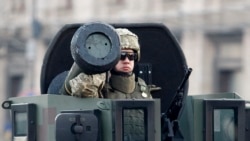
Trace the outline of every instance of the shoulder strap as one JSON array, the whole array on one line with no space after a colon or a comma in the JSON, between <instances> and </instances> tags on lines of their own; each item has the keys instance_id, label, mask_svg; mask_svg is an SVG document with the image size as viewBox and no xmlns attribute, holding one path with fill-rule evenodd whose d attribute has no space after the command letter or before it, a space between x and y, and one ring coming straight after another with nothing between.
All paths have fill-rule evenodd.
<instances>
[{"instance_id":1,"label":"shoulder strap","mask_svg":"<svg viewBox=\"0 0 250 141\"><path fill-rule=\"evenodd\" d=\"M140 87L140 91L143 92L147 93L147 85L144 80L138 77L138 83Z\"/></svg>"}]
</instances>

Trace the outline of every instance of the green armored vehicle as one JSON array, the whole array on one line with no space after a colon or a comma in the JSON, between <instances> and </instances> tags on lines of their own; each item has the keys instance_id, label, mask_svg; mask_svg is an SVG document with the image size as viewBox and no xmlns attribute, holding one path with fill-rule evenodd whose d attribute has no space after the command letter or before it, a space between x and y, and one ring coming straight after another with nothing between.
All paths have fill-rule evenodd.
<instances>
[{"instance_id":1,"label":"green armored vehicle","mask_svg":"<svg viewBox=\"0 0 250 141\"><path fill-rule=\"evenodd\" d=\"M95 22L84 24L73 24L65 25L57 34L51 43L44 58L41 76L41 96L19 97L13 97L3 102L2 107L10 111L12 120L12 141L125 141L124 132L126 125L124 119L124 112L132 110L139 110L143 111L144 134L143 141L215 141L219 140L246 141L250 136L248 131L250 114L247 102L243 100L235 94L218 94L194 96L188 96L188 78L192 70L188 67L183 53L178 43L170 31L165 25L156 23L109 24L104 23ZM140 77L146 81L147 85L155 85L162 89L152 92L153 99L116 99L94 98L79 98L60 94L60 91L65 81L68 77L73 77L81 71L91 74L100 73L108 71L116 64L120 56L119 43L119 39L114 31L114 28L122 28L126 28L138 35L141 48L141 57L134 70L136 77ZM68 72L74 67L73 73ZM131 141L137 141L132 138Z\"/></svg>"}]
</instances>

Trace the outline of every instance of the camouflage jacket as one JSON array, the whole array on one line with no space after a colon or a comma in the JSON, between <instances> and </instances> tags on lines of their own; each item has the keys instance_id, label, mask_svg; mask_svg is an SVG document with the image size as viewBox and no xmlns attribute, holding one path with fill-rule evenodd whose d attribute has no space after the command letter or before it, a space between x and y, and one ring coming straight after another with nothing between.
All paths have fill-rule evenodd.
<instances>
[{"instance_id":1,"label":"camouflage jacket","mask_svg":"<svg viewBox=\"0 0 250 141\"><path fill-rule=\"evenodd\" d=\"M107 93L105 97L107 98L114 99L151 99L152 97L146 84L145 81L140 78L139 77L137 82L136 83L134 74L132 75L127 77L127 76L112 75L110 79L110 82L107 87ZM139 110L129 109L128 110L124 110L124 141L143 141L145 140L144 115L145 114L143 110Z\"/></svg>"}]
</instances>

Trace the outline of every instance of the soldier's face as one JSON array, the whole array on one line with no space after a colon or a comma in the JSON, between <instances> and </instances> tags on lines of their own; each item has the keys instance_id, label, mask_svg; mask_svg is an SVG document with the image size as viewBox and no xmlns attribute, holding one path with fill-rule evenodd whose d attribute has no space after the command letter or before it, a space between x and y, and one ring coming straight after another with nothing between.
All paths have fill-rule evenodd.
<instances>
[{"instance_id":1,"label":"soldier's face","mask_svg":"<svg viewBox=\"0 0 250 141\"><path fill-rule=\"evenodd\" d=\"M122 50L121 53L121 57L118 63L116 64L115 69L116 71L120 72L129 73L133 71L134 67L134 55L135 55L133 50L129 49L125 49L127 50Z\"/></svg>"}]
</instances>

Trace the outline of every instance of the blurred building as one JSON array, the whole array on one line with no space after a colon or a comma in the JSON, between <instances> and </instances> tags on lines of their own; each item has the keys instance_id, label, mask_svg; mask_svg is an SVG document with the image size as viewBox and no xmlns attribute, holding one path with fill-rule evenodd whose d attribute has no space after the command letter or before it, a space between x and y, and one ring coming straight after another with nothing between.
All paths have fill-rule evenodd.
<instances>
[{"instance_id":1,"label":"blurred building","mask_svg":"<svg viewBox=\"0 0 250 141\"><path fill-rule=\"evenodd\" d=\"M40 94L40 71L44 55L50 41L61 27L65 24L72 23L83 23L91 21L102 21L110 23L116 23L157 22L164 23L174 34L180 43L186 57L188 65L194 70L190 78L190 86L189 91L190 95L195 94L227 92L236 92L245 99L250 99L249 91L250 75L250 34L250 1L242 0L160 0L84 0L0 0L0 15L1 19L0 24L0 65L1 72L0 87L2 91L1 101L13 96L36 95ZM2 110L0 117L0 124L3 128L9 119L8 115Z\"/></svg>"}]
</instances>

